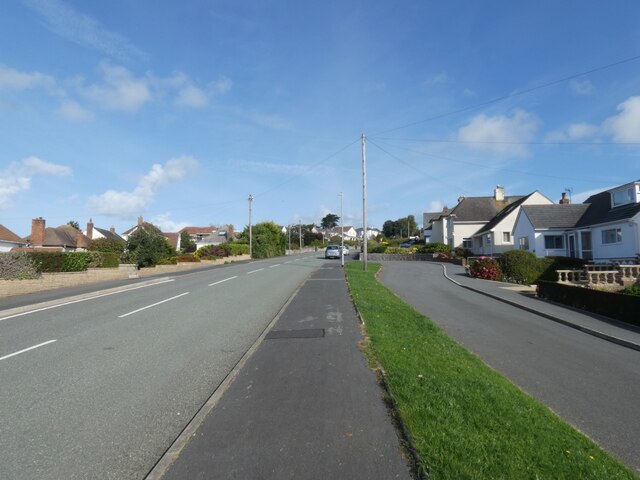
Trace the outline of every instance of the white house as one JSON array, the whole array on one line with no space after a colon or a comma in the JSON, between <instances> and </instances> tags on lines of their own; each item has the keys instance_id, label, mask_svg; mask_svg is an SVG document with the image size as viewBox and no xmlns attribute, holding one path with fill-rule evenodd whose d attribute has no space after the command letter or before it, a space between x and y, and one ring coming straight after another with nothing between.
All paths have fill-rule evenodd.
<instances>
[{"instance_id":1,"label":"white house","mask_svg":"<svg viewBox=\"0 0 640 480\"><path fill-rule=\"evenodd\" d=\"M516 220L521 208L530 205L553 205L553 201L537 191L536 191L511 203L502 210L489 222L472 235L473 241L473 245L472 249L474 253L482 255L491 255L504 253L506 251L514 249L514 245L513 232Z\"/></svg>"},{"instance_id":2,"label":"white house","mask_svg":"<svg viewBox=\"0 0 640 480\"><path fill-rule=\"evenodd\" d=\"M26 245L26 241L22 239L16 234L0 224L0 252L7 252L15 248L22 247Z\"/></svg>"},{"instance_id":3,"label":"white house","mask_svg":"<svg viewBox=\"0 0 640 480\"><path fill-rule=\"evenodd\" d=\"M555 255L578 257L598 263L617 261L626 262L635 262L640 252L640 179L591 196L581 205L561 205L547 206L543 209L526 207L518 218L514 227L514 236L519 247L533 252L539 257Z\"/></svg>"}]
</instances>

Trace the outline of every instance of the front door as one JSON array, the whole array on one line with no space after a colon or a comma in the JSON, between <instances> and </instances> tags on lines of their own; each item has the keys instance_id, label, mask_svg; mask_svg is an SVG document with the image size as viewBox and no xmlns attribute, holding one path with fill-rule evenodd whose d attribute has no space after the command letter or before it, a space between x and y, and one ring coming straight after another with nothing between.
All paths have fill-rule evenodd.
<instances>
[{"instance_id":1,"label":"front door","mask_svg":"<svg viewBox=\"0 0 640 480\"><path fill-rule=\"evenodd\" d=\"M580 232L581 238L581 258L585 260L593 260L593 255L591 237L591 231L584 231Z\"/></svg>"},{"instance_id":2,"label":"front door","mask_svg":"<svg viewBox=\"0 0 640 480\"><path fill-rule=\"evenodd\" d=\"M569 252L569 256L573 258L577 257L576 256L576 254L575 235L571 234L568 237Z\"/></svg>"}]
</instances>

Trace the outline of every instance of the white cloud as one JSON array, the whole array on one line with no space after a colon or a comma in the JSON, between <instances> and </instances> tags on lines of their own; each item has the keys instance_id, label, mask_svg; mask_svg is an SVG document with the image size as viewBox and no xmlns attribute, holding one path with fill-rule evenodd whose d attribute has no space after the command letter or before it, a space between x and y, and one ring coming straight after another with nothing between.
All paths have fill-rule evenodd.
<instances>
[{"instance_id":1,"label":"white cloud","mask_svg":"<svg viewBox=\"0 0 640 480\"><path fill-rule=\"evenodd\" d=\"M211 82L209 86L211 90L214 94L219 95L226 94L232 87L232 80L225 76L221 76L213 82Z\"/></svg>"},{"instance_id":2,"label":"white cloud","mask_svg":"<svg viewBox=\"0 0 640 480\"><path fill-rule=\"evenodd\" d=\"M434 75L429 78L424 82L428 86L444 84L449 83L451 80L449 76L445 73L441 73Z\"/></svg>"},{"instance_id":3,"label":"white cloud","mask_svg":"<svg viewBox=\"0 0 640 480\"><path fill-rule=\"evenodd\" d=\"M157 215L150 219L150 223L157 226L164 232L177 232L183 228L192 225L188 222L177 222L171 219L171 214L168 212L166 212L161 214Z\"/></svg>"},{"instance_id":4,"label":"white cloud","mask_svg":"<svg viewBox=\"0 0 640 480\"><path fill-rule=\"evenodd\" d=\"M171 182L176 182L182 180L186 174L197 166L197 161L191 157L184 156L167 161L164 165L154 164L146 175L142 178L132 192L109 190L98 196L93 196L89 199L88 208L97 214L127 218L140 214L153 200L161 187Z\"/></svg>"},{"instance_id":5,"label":"white cloud","mask_svg":"<svg viewBox=\"0 0 640 480\"><path fill-rule=\"evenodd\" d=\"M76 102L71 100L65 100L57 110L57 114L61 117L67 120L78 122L92 120L94 116L90 111L86 109Z\"/></svg>"},{"instance_id":6,"label":"white cloud","mask_svg":"<svg viewBox=\"0 0 640 480\"><path fill-rule=\"evenodd\" d=\"M621 142L640 142L640 96L632 96L617 106L618 114L605 120L603 127L604 131L612 135L615 140Z\"/></svg>"},{"instance_id":7,"label":"white cloud","mask_svg":"<svg viewBox=\"0 0 640 480\"><path fill-rule=\"evenodd\" d=\"M281 116L276 114L269 115L265 114L255 113L250 113L248 116L250 120L257 124L268 128L277 129L287 129L291 126L290 122Z\"/></svg>"},{"instance_id":8,"label":"white cloud","mask_svg":"<svg viewBox=\"0 0 640 480\"><path fill-rule=\"evenodd\" d=\"M201 108L207 106L209 99L205 92L199 88L193 85L187 85L179 90L175 102L176 106L185 107Z\"/></svg>"},{"instance_id":9,"label":"white cloud","mask_svg":"<svg viewBox=\"0 0 640 480\"><path fill-rule=\"evenodd\" d=\"M598 126L585 123L571 124L566 130L552 132L547 135L545 140L548 142L568 142L589 139L596 137L599 133L601 129Z\"/></svg>"},{"instance_id":10,"label":"white cloud","mask_svg":"<svg viewBox=\"0 0 640 480\"><path fill-rule=\"evenodd\" d=\"M57 83L53 77L37 72L28 73L0 65L0 89L3 88L21 90L40 88L53 89Z\"/></svg>"},{"instance_id":11,"label":"white cloud","mask_svg":"<svg viewBox=\"0 0 640 480\"><path fill-rule=\"evenodd\" d=\"M79 93L88 100L93 102L106 109L133 112L137 111L142 105L152 99L151 93L147 79L134 77L127 69L121 66L114 66L107 62L102 62L100 67L104 77L104 83L100 84L95 84L87 86L79 85Z\"/></svg>"},{"instance_id":12,"label":"white cloud","mask_svg":"<svg viewBox=\"0 0 640 480\"><path fill-rule=\"evenodd\" d=\"M99 22L91 16L77 12L66 3L60 0L23 0L26 6L39 15L45 28L65 39L73 42L83 47L93 49L120 60L127 60L133 58L145 58L146 54L139 49L120 34L108 30L101 26Z\"/></svg>"},{"instance_id":13,"label":"white cloud","mask_svg":"<svg viewBox=\"0 0 640 480\"><path fill-rule=\"evenodd\" d=\"M69 167L62 165L51 163L32 156L17 162L12 162L7 169L0 173L0 208L5 207L9 202L11 198L19 193L30 189L32 178L36 176L62 177L71 175L72 171Z\"/></svg>"},{"instance_id":14,"label":"white cloud","mask_svg":"<svg viewBox=\"0 0 640 480\"><path fill-rule=\"evenodd\" d=\"M440 212L444 208L444 204L442 202L438 201L431 201L428 208L428 212Z\"/></svg>"},{"instance_id":15,"label":"white cloud","mask_svg":"<svg viewBox=\"0 0 640 480\"><path fill-rule=\"evenodd\" d=\"M595 91L595 87L590 80L579 81L574 79L570 82L570 86L571 90L575 95L583 96L592 95Z\"/></svg>"},{"instance_id":16,"label":"white cloud","mask_svg":"<svg viewBox=\"0 0 640 480\"><path fill-rule=\"evenodd\" d=\"M481 114L472 118L469 124L458 131L458 141L469 142L468 147L472 149L489 151L498 154L523 156L528 153L526 146L521 144L531 141L534 137L539 123L536 116L523 110L517 109L512 116L497 115L491 117Z\"/></svg>"}]
</instances>

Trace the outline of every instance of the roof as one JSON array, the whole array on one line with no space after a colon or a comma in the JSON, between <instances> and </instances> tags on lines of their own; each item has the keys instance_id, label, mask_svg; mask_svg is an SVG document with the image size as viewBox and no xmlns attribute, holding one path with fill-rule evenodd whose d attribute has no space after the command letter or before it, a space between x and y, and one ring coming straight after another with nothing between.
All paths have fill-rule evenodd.
<instances>
[{"instance_id":1,"label":"roof","mask_svg":"<svg viewBox=\"0 0 640 480\"><path fill-rule=\"evenodd\" d=\"M526 214L534 229L551 229L574 228L589 207L587 204L554 204L552 205L526 205L522 207L522 211Z\"/></svg>"},{"instance_id":2,"label":"roof","mask_svg":"<svg viewBox=\"0 0 640 480\"><path fill-rule=\"evenodd\" d=\"M216 231L219 229L215 226L200 227L194 226L187 226L180 230L178 233L186 232L190 235L200 235L198 234L207 235L211 234Z\"/></svg>"},{"instance_id":3,"label":"roof","mask_svg":"<svg viewBox=\"0 0 640 480\"><path fill-rule=\"evenodd\" d=\"M448 215L455 215L455 222L489 222L507 206L526 197L520 196L505 196L503 201L498 201L492 196L486 197L466 197L461 200L458 205L448 212Z\"/></svg>"},{"instance_id":4,"label":"roof","mask_svg":"<svg viewBox=\"0 0 640 480\"><path fill-rule=\"evenodd\" d=\"M490 231L497 225L506 217L516 209L522 205L533 193L523 197L519 198L505 207L495 216L486 224L473 235L476 235Z\"/></svg>"},{"instance_id":5,"label":"roof","mask_svg":"<svg viewBox=\"0 0 640 480\"><path fill-rule=\"evenodd\" d=\"M80 231L69 225L64 225L57 227L47 227L45 230L45 237L42 247L63 247L86 248L91 240ZM78 245L78 234L80 234L80 241ZM30 242L30 236L25 239Z\"/></svg>"},{"instance_id":6,"label":"roof","mask_svg":"<svg viewBox=\"0 0 640 480\"><path fill-rule=\"evenodd\" d=\"M103 235L103 237L109 239L113 239L124 242L125 241L121 236L114 232L108 229L103 229L95 227L94 226L94 230L98 231L99 233Z\"/></svg>"},{"instance_id":7,"label":"roof","mask_svg":"<svg viewBox=\"0 0 640 480\"><path fill-rule=\"evenodd\" d=\"M22 238L21 238L16 234L0 224L0 241L4 241L14 243L18 243L23 244L25 243Z\"/></svg>"},{"instance_id":8,"label":"roof","mask_svg":"<svg viewBox=\"0 0 640 480\"><path fill-rule=\"evenodd\" d=\"M175 233L171 232L169 233L162 233L162 234L167 241L174 247L172 248L177 248L179 236L180 236L179 233Z\"/></svg>"},{"instance_id":9,"label":"roof","mask_svg":"<svg viewBox=\"0 0 640 480\"><path fill-rule=\"evenodd\" d=\"M600 193L593 195L587 199L584 203L590 205L584 216L580 220L576 226L583 227L624 220L629 219L633 217L640 212L640 203L633 203L619 206L612 208L611 197L611 191L605 191Z\"/></svg>"}]
</instances>

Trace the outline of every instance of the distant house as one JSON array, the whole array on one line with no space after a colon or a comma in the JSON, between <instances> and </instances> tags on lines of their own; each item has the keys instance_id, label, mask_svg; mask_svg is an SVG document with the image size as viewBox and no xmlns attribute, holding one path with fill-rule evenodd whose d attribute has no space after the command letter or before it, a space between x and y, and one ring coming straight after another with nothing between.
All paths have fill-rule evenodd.
<instances>
[{"instance_id":1,"label":"distant house","mask_svg":"<svg viewBox=\"0 0 640 480\"><path fill-rule=\"evenodd\" d=\"M149 222L144 222L143 217L139 216L137 220L137 224L121 233L120 236L126 241L128 241L129 237L136 231L141 228L143 228L148 225L148 226L152 226L152 224L147 223Z\"/></svg>"},{"instance_id":2,"label":"distant house","mask_svg":"<svg viewBox=\"0 0 640 480\"><path fill-rule=\"evenodd\" d=\"M0 252L7 252L13 249L25 246L27 242L11 231L4 226L0 224Z\"/></svg>"},{"instance_id":3,"label":"distant house","mask_svg":"<svg viewBox=\"0 0 640 480\"><path fill-rule=\"evenodd\" d=\"M445 206L441 212L427 212L423 213L423 239L425 243L429 243L437 240L432 240L433 236L434 236L433 231L434 231L433 222L438 219L442 216L448 213L449 209ZM437 237L442 239L442 234Z\"/></svg>"},{"instance_id":4,"label":"distant house","mask_svg":"<svg viewBox=\"0 0 640 480\"><path fill-rule=\"evenodd\" d=\"M31 233L26 239L28 249L36 249L67 252L74 251L85 251L90 241L88 237L81 231L69 225L64 225L57 227L46 227L45 219L40 217L32 220L32 226Z\"/></svg>"},{"instance_id":5,"label":"distant house","mask_svg":"<svg viewBox=\"0 0 640 480\"><path fill-rule=\"evenodd\" d=\"M104 239L112 239L120 242L125 243L125 239L116 233L114 227L111 227L109 230L100 228L94 226L92 219L89 219L89 221L87 224L86 229L83 233L91 240Z\"/></svg>"},{"instance_id":6,"label":"distant house","mask_svg":"<svg viewBox=\"0 0 640 480\"><path fill-rule=\"evenodd\" d=\"M598 263L615 261L628 262L636 261L640 252L640 179L591 196L582 205L555 205L551 208L537 209L526 208L520 215L514 228L514 235L520 248L534 252L537 256L558 255L582 258Z\"/></svg>"},{"instance_id":7,"label":"distant house","mask_svg":"<svg viewBox=\"0 0 640 480\"><path fill-rule=\"evenodd\" d=\"M382 233L379 229L371 227L367 227L367 238L370 239L376 238L382 234ZM356 231L356 235L358 239L362 239L364 230L363 228L357 228Z\"/></svg>"},{"instance_id":8,"label":"distant house","mask_svg":"<svg viewBox=\"0 0 640 480\"><path fill-rule=\"evenodd\" d=\"M187 232L196 245L196 249L209 245L217 245L228 242L234 238L235 233L233 225L225 225L218 227L212 225L207 227L185 227L178 232L177 233L177 249L181 250L180 240L182 233Z\"/></svg>"}]
</instances>

